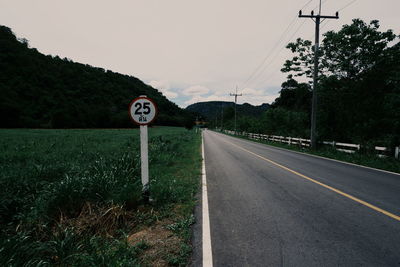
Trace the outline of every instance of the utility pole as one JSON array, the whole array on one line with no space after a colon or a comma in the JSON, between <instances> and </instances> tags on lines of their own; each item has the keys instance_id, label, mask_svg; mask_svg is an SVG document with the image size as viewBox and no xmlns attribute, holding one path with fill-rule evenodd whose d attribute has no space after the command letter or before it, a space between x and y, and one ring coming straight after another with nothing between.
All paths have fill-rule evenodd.
<instances>
[{"instance_id":1,"label":"utility pole","mask_svg":"<svg viewBox=\"0 0 400 267\"><path fill-rule=\"evenodd\" d=\"M221 132L223 128L223 104L221 104Z\"/></svg>"},{"instance_id":2,"label":"utility pole","mask_svg":"<svg viewBox=\"0 0 400 267\"><path fill-rule=\"evenodd\" d=\"M242 96L242 94L237 94L237 87L236 85L236 89L235 93L230 93L230 96L234 96L235 98L235 107L234 111L235 109L234 118L234 130L236 136L237 129L236 125L238 124L236 124L237 118L237 110L236 112L237 98L238 96Z\"/></svg>"},{"instance_id":3,"label":"utility pole","mask_svg":"<svg viewBox=\"0 0 400 267\"><path fill-rule=\"evenodd\" d=\"M311 123L311 148L315 150L317 145L316 134L316 128L317 106L317 102L318 98L317 91L318 68L319 54L318 55L319 49L319 43L320 27L321 19L325 20L326 19L338 19L339 17L338 11L334 16L322 16L321 13L321 0L320 0L319 11L319 15L314 15L314 11L311 11L311 15L303 15L301 9L299 12L299 18L310 18L315 21L315 38L314 61L313 84L312 104Z\"/></svg>"}]
</instances>

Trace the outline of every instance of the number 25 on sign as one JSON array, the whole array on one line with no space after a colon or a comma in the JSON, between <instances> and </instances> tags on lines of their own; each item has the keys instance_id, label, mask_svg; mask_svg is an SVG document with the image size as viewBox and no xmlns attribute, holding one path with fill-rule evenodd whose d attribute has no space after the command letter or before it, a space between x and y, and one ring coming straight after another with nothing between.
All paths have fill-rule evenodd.
<instances>
[{"instance_id":1,"label":"number 25 on sign","mask_svg":"<svg viewBox=\"0 0 400 267\"><path fill-rule=\"evenodd\" d=\"M157 112L157 108L155 104L151 99L146 97L147 96L141 96L137 98L136 98L130 103L129 110L130 116L134 123L141 125L145 125L149 124L155 119Z\"/></svg>"},{"instance_id":2,"label":"number 25 on sign","mask_svg":"<svg viewBox=\"0 0 400 267\"><path fill-rule=\"evenodd\" d=\"M150 99L145 96L141 96L131 101L129 108L129 114L132 121L140 126L141 153L141 177L143 188L142 190L144 199L147 202L149 199L149 179L148 156L148 136L147 125L154 121L156 117L157 113L157 107L155 103Z\"/></svg>"}]
</instances>

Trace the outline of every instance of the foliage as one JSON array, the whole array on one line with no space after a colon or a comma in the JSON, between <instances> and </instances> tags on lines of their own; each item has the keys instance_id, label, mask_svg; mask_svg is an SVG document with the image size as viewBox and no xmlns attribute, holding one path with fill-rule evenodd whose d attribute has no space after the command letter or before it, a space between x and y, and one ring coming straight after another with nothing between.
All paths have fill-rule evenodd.
<instances>
[{"instance_id":1,"label":"foliage","mask_svg":"<svg viewBox=\"0 0 400 267\"><path fill-rule=\"evenodd\" d=\"M400 68L398 62L400 62L400 44L395 34L390 30L383 32L379 31L379 22L375 20L367 24L359 19L354 19L351 25L345 25L338 32L330 31L325 34L320 49L320 56L318 93L317 132L320 139L367 144L371 143L392 147L400 143L399 113L397 112L400 102ZM314 49L310 41L298 39L294 43L290 43L287 47L294 55L292 59L286 61L281 71L288 73L288 80L282 84L282 90L272 106L276 108L283 108L293 111L300 111L310 113L311 88L307 84L295 82L294 77L303 76L312 78ZM286 127L282 125L281 130ZM279 129L274 129L279 133Z\"/></svg>"},{"instance_id":2,"label":"foliage","mask_svg":"<svg viewBox=\"0 0 400 267\"><path fill-rule=\"evenodd\" d=\"M127 110L131 100L140 95L146 95L156 101L160 114L154 124L163 125L192 127L194 120L193 115L171 102L157 90L145 84L137 78L94 67L87 65L73 62L66 58L62 59L58 57L46 56L33 49L28 48L28 41L19 41L8 27L0 26L0 91L1 95L0 102L0 127L5 128L15 127L34 128L85 128L132 127Z\"/></svg>"},{"instance_id":3,"label":"foliage","mask_svg":"<svg viewBox=\"0 0 400 267\"><path fill-rule=\"evenodd\" d=\"M143 204L141 190L138 130L1 130L0 135L0 185L3 189L0 199L0 266L40 265L85 266L132 266L141 264L141 256L147 249L145 244L128 245L126 234L145 225L150 225L164 217L172 217L172 222L178 225L177 235L186 235L189 227L188 223L179 224L191 216L200 173L200 137L193 131L188 131L181 128L162 128L149 128L149 152L150 158L151 196L154 200L150 206ZM179 261L187 261L189 254L184 250L175 251L177 255L185 252ZM181 211L177 212L176 205L180 206ZM182 244L188 244L188 240L184 239ZM164 259L168 262L168 254Z\"/></svg>"},{"instance_id":4,"label":"foliage","mask_svg":"<svg viewBox=\"0 0 400 267\"><path fill-rule=\"evenodd\" d=\"M295 79L290 78L282 84L282 88L280 92L280 96L277 97L271 107L278 107L296 111L310 112L311 104L311 99L312 93L310 85L303 83L298 83Z\"/></svg>"},{"instance_id":5,"label":"foliage","mask_svg":"<svg viewBox=\"0 0 400 267\"><path fill-rule=\"evenodd\" d=\"M271 135L294 136L298 136L302 137L307 136L309 132L308 129L309 117L307 113L299 111L294 111L282 108L276 108L270 110L265 113L263 118L264 126L264 133Z\"/></svg>"},{"instance_id":6,"label":"foliage","mask_svg":"<svg viewBox=\"0 0 400 267\"><path fill-rule=\"evenodd\" d=\"M187 106L186 110L193 112L206 119L211 123L216 119L219 121L223 113L224 119L230 120L234 115L234 102L216 101L209 101L207 102L200 102ZM236 108L238 113L245 116L251 116L260 117L261 113L265 111L269 108L269 104L263 104L258 106L254 106L245 102L244 104L237 104ZM224 113L230 113L228 115Z\"/></svg>"},{"instance_id":7,"label":"foliage","mask_svg":"<svg viewBox=\"0 0 400 267\"><path fill-rule=\"evenodd\" d=\"M337 32L332 31L326 32L319 48L319 77L326 77L333 76L339 79L343 78L354 79L361 76L359 75L368 71L379 61L384 61L382 57L388 48L388 44L397 37L391 30L384 32L379 32L379 22L375 19L368 25L360 19L354 19L352 25L344 25L341 30ZM299 38L294 43L290 43L286 46L295 55L292 59L286 61L281 71L289 74L289 79L293 76L304 76L311 78L313 73L314 55L314 47L310 41Z\"/></svg>"},{"instance_id":8,"label":"foliage","mask_svg":"<svg viewBox=\"0 0 400 267\"><path fill-rule=\"evenodd\" d=\"M400 104L400 47L399 38L390 30L383 32L379 30L379 21L373 20L368 24L359 19L354 19L351 25L345 25L338 32L330 31L325 34L319 51L320 55L319 76L317 90L318 99L317 122L317 134L319 139L356 143L360 143L365 146L380 145L392 148L400 144L400 113L398 112ZM314 48L311 41L300 39L286 46L293 53L293 57L285 62L281 71L289 74L288 78L282 85L279 97L272 103L271 108L264 112L260 118L248 117L239 115L237 121L237 130L242 131L290 136L309 137L311 111L312 87L311 77L313 73L314 57ZM232 116L224 116L224 128L234 130L234 125ZM308 82L298 82L298 77L308 79ZM227 109L227 115L231 115Z\"/></svg>"},{"instance_id":9,"label":"foliage","mask_svg":"<svg viewBox=\"0 0 400 267\"><path fill-rule=\"evenodd\" d=\"M388 48L388 44L397 37L391 30L384 32L379 32L379 22L376 20L371 21L369 25L359 19L354 19L352 25L344 25L340 31L336 32L330 31L325 34L322 47L323 55L321 58L321 64L328 75L332 75L339 79L343 79L357 80L357 78L361 78L375 67L377 63L384 60L385 54Z\"/></svg>"}]
</instances>

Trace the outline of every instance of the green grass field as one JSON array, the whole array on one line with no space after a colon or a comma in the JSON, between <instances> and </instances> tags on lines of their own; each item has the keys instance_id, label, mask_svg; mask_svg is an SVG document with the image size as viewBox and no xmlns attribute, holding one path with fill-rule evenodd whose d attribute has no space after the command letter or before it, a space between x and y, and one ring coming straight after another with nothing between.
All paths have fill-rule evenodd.
<instances>
[{"instance_id":1,"label":"green grass field","mask_svg":"<svg viewBox=\"0 0 400 267\"><path fill-rule=\"evenodd\" d=\"M200 134L180 128L166 127L149 128L150 191L153 201L149 204L143 203L141 192L140 171L139 129L91 130L0 130L0 186L2 191L0 199L0 220L1 228L0 251L0 266L126 266L163 264L168 265L186 265L191 250L190 243L190 226L194 221L192 213L195 202L195 195L200 185L201 161L200 147L201 141Z\"/></svg>"}]
</instances>

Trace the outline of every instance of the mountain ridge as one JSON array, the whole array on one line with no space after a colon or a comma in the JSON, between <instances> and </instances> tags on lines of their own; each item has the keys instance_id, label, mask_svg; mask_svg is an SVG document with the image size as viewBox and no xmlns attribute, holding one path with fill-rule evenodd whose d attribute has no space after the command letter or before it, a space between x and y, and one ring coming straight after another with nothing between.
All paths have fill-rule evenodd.
<instances>
[{"instance_id":1,"label":"mountain ridge","mask_svg":"<svg viewBox=\"0 0 400 267\"><path fill-rule=\"evenodd\" d=\"M191 127L194 117L188 112L167 99L163 94L135 77L121 74L101 68L75 62L66 58L62 59L58 56L44 55L34 48L29 48L27 39L17 38L10 28L0 25L0 92L2 96L0 100L0 128L121 128L132 127L127 110L131 100L140 95L146 95L157 102L159 113L155 125L184 126Z\"/></svg>"},{"instance_id":2,"label":"mountain ridge","mask_svg":"<svg viewBox=\"0 0 400 267\"><path fill-rule=\"evenodd\" d=\"M207 119L210 120L216 117L216 116L220 116L221 112L227 108L231 107L233 108L235 104L234 102L224 101L206 101L204 102L198 102L190 105L186 107L186 110L190 111L202 116ZM259 117L264 111L269 110L270 104L266 103L256 106L252 105L248 103L244 103L242 104L237 104L237 112L243 115L248 116Z\"/></svg>"}]
</instances>

